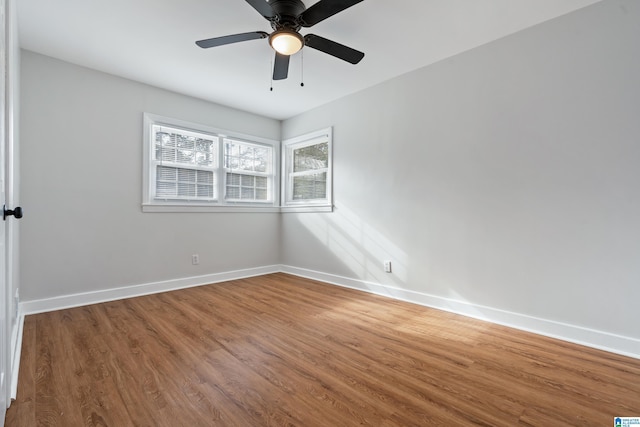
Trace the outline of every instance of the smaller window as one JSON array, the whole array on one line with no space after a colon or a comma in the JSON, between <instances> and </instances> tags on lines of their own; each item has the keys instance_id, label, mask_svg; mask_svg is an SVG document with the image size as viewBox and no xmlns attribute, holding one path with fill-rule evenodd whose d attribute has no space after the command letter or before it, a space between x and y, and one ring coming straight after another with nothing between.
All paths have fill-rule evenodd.
<instances>
[{"instance_id":1,"label":"smaller window","mask_svg":"<svg viewBox=\"0 0 640 427\"><path fill-rule=\"evenodd\" d=\"M245 202L266 203L271 202L273 190L273 147L252 143L237 141L230 139L224 139L225 196L225 200L229 202Z\"/></svg>"},{"instance_id":2,"label":"smaller window","mask_svg":"<svg viewBox=\"0 0 640 427\"><path fill-rule=\"evenodd\" d=\"M283 142L283 183L284 207L298 208L315 207L332 207L332 201L332 158L331 154L332 146L331 128L322 130L288 140Z\"/></svg>"}]
</instances>

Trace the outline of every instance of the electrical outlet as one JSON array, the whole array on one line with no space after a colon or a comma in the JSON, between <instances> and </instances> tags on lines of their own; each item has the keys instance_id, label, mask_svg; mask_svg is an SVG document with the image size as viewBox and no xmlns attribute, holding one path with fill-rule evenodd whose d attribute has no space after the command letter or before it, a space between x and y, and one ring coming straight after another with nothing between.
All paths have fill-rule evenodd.
<instances>
[{"instance_id":1,"label":"electrical outlet","mask_svg":"<svg viewBox=\"0 0 640 427\"><path fill-rule=\"evenodd\" d=\"M192 265L198 265L199 263L199 254L193 254L192 257Z\"/></svg>"},{"instance_id":2,"label":"electrical outlet","mask_svg":"<svg viewBox=\"0 0 640 427\"><path fill-rule=\"evenodd\" d=\"M391 261L384 261L384 270L386 273L390 273L392 272L392 268Z\"/></svg>"}]
</instances>

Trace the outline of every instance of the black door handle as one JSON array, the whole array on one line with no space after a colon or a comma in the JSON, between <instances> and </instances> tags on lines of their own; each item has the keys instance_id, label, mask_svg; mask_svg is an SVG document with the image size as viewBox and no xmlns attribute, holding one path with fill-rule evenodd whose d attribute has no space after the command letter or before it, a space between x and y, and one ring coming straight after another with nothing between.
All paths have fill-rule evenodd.
<instances>
[{"instance_id":1,"label":"black door handle","mask_svg":"<svg viewBox=\"0 0 640 427\"><path fill-rule=\"evenodd\" d=\"M23 217L23 212L21 207L16 207L15 209L11 210L7 210L5 205L4 207L3 205L3 220L6 220L6 217L9 216L13 215L15 218L19 219Z\"/></svg>"}]
</instances>

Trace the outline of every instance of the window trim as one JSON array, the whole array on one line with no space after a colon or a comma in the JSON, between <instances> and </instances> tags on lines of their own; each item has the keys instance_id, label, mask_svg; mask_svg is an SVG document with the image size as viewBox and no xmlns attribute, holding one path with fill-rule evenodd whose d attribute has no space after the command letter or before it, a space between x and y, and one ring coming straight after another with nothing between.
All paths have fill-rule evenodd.
<instances>
[{"instance_id":1,"label":"window trim","mask_svg":"<svg viewBox=\"0 0 640 427\"><path fill-rule=\"evenodd\" d=\"M333 211L333 180L332 137L332 127L329 127L282 141L281 157L282 170L281 187L281 212L329 212ZM291 185L292 155L294 149L303 147L326 140L328 144L328 158L326 198L316 201L310 200L296 201L291 199L291 194L293 190Z\"/></svg>"},{"instance_id":2,"label":"window trim","mask_svg":"<svg viewBox=\"0 0 640 427\"><path fill-rule=\"evenodd\" d=\"M142 192L143 196L142 207L142 212L280 212L280 162L280 141L265 138L222 129L145 112L143 116L143 167ZM215 192L219 197L214 201L181 201L177 200L163 201L153 200L151 186L151 172L152 154L154 147L151 140L153 125L162 125L187 131L211 135L217 142L217 171ZM273 172L270 176L272 180L272 202L252 202L234 201L228 202L224 200L225 171L224 164L224 139L231 139L240 142L269 146L273 152L272 165Z\"/></svg>"},{"instance_id":3,"label":"window trim","mask_svg":"<svg viewBox=\"0 0 640 427\"><path fill-rule=\"evenodd\" d=\"M223 151L221 155L222 164L220 166L220 172L224 176L220 183L221 191L226 195L227 174L247 175L257 177L261 176L273 179L271 191L273 195L273 201L262 201L256 200L247 202L240 199L225 200L226 205L240 206L249 204L253 207L275 206L279 207L279 203L275 204L275 200L279 200L279 182L275 177L280 175L279 165L275 158L279 153L274 146L257 142L226 135L221 137L221 147ZM272 148L273 152L273 158L270 166L271 170L267 172L249 171L239 169L227 168L225 165L225 145L227 142L259 146L268 146Z\"/></svg>"}]
</instances>

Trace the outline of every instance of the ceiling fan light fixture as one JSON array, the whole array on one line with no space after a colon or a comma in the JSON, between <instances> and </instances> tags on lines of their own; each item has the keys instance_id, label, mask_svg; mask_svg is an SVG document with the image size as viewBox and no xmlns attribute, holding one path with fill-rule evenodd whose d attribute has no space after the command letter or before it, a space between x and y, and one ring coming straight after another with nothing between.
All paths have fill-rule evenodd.
<instances>
[{"instance_id":1,"label":"ceiling fan light fixture","mask_svg":"<svg viewBox=\"0 0 640 427\"><path fill-rule=\"evenodd\" d=\"M289 30L279 30L272 33L269 38L269 42L273 49L280 54L289 56L294 54L301 50L304 44L302 36L297 32Z\"/></svg>"}]
</instances>

